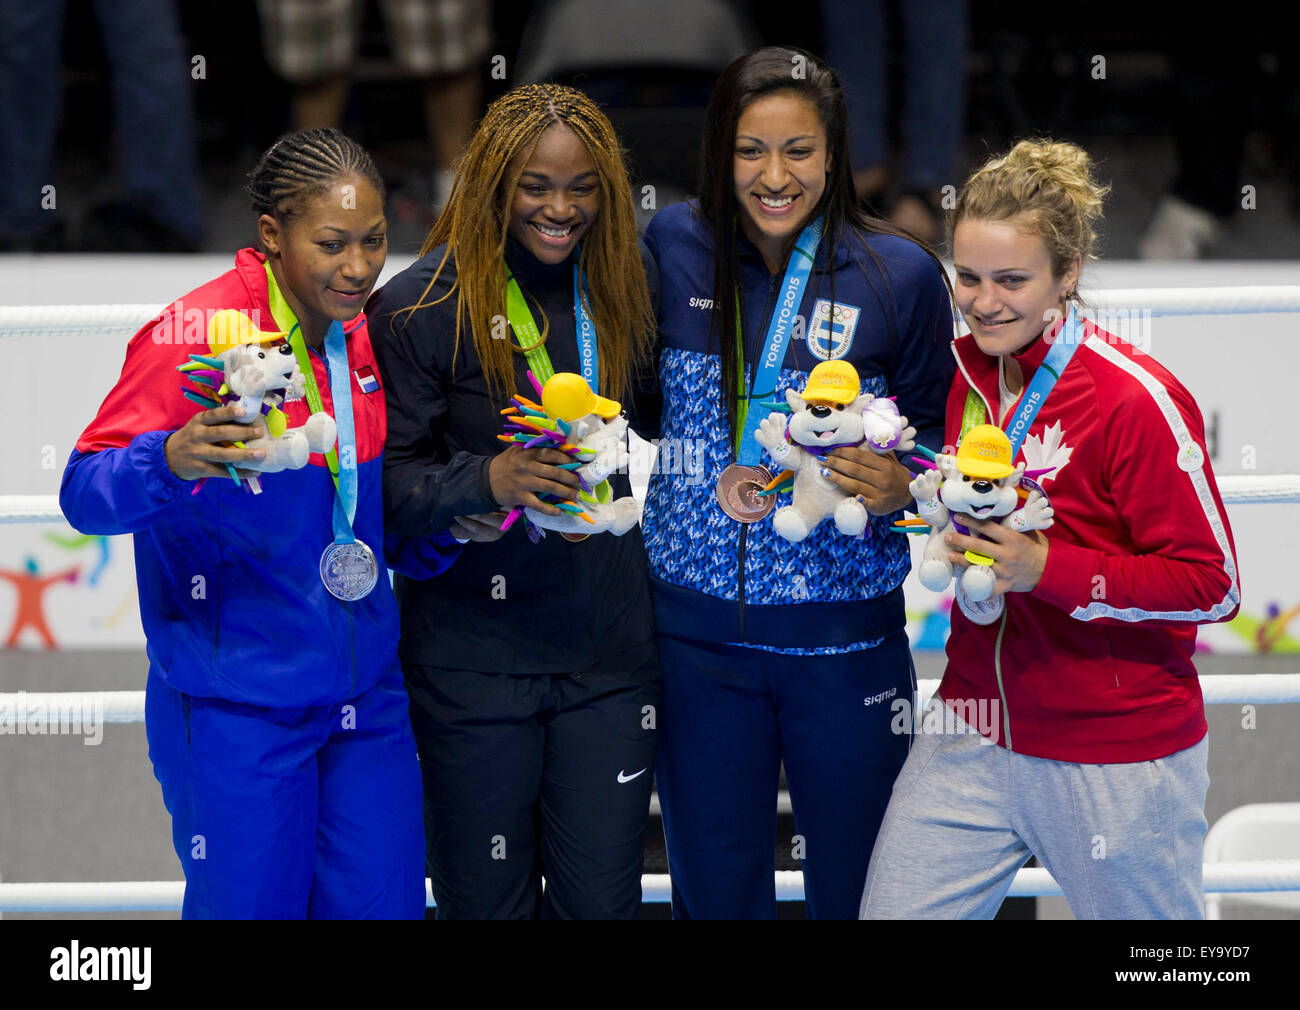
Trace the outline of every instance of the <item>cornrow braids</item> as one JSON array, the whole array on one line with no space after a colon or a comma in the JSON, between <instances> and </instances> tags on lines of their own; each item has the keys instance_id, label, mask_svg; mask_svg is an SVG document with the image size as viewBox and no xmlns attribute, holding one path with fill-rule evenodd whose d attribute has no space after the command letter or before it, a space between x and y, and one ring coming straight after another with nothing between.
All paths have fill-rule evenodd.
<instances>
[{"instance_id":1,"label":"cornrow braids","mask_svg":"<svg viewBox=\"0 0 1300 1010\"><path fill-rule=\"evenodd\" d=\"M265 152L248 178L245 190L257 215L267 214L283 221L295 215L298 203L303 197L328 189L334 180L359 175L371 182L382 201L386 192L380 175L366 150L341 131L331 128L313 128L283 135Z\"/></svg>"},{"instance_id":2,"label":"cornrow braids","mask_svg":"<svg viewBox=\"0 0 1300 1010\"><path fill-rule=\"evenodd\" d=\"M581 244L581 265L588 281L590 314L595 324L599 343L600 393L618 401L631 389L633 371L646 359L655 333L655 322L637 239L634 204L621 146L610 121L587 95L575 89L553 84L529 84L513 89L490 104L457 167L449 201L427 236L419 255L424 256L445 243L444 255L417 304L405 308L397 323L403 326L413 312L457 295L454 361L463 333L469 332L490 387L514 395L514 354L522 352L508 341L491 339L491 319L505 316L505 252L511 202L521 176L543 131L558 123L572 130L589 152L599 178L600 206ZM447 294L433 302L425 302L449 257L454 257L457 278ZM550 330L544 312L539 321L544 342Z\"/></svg>"}]
</instances>

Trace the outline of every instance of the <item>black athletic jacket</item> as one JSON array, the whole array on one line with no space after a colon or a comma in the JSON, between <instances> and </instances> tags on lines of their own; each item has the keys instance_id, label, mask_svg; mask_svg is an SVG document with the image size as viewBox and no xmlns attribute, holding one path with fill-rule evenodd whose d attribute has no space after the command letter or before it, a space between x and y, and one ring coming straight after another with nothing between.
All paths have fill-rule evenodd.
<instances>
[{"instance_id":1,"label":"black athletic jacket","mask_svg":"<svg viewBox=\"0 0 1300 1010\"><path fill-rule=\"evenodd\" d=\"M620 537L602 533L575 544L550 531L537 545L529 541L522 518L497 543L466 543L459 559L441 577L423 583L395 576L401 615L400 657L404 663L497 673L546 674L634 669L654 657L652 614L644 549L639 526ZM456 516L497 510L488 479L489 459L504 449L501 410L509 402L499 390L491 397L470 334L463 335L453 363L456 298L408 315L394 313L418 302L443 256L441 246L386 283L369 301L367 315L386 393L388 422L383 484L386 530L424 535L447 529ZM506 258L536 317L539 302L549 321L547 348L556 371L579 371L572 297L572 261L548 267L510 239ZM652 392L624 399L631 425L648 439L657 435L658 411ZM449 259L425 303L445 294L455 280L454 260ZM523 354L516 355L516 388L532 397ZM625 473L610 477L616 497L631 493ZM654 265L643 247L654 293L657 287ZM653 366L645 370L653 389Z\"/></svg>"}]
</instances>

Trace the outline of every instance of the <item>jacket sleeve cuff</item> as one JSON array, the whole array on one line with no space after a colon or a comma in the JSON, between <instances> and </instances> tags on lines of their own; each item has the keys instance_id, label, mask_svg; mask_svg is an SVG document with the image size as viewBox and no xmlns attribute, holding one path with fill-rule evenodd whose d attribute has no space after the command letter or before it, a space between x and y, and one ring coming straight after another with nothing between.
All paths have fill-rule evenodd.
<instances>
[{"instance_id":1,"label":"jacket sleeve cuff","mask_svg":"<svg viewBox=\"0 0 1300 1010\"><path fill-rule=\"evenodd\" d=\"M1094 579L1101 574L1102 556L1100 552L1068 543L1050 542L1045 570L1038 584L1031 595L1068 613L1080 606L1086 606L1095 584Z\"/></svg>"},{"instance_id":2,"label":"jacket sleeve cuff","mask_svg":"<svg viewBox=\"0 0 1300 1010\"><path fill-rule=\"evenodd\" d=\"M489 456L483 456L480 461L478 476L478 489L481 500L487 506L479 511L490 512L499 510L501 507L492 493L490 479L490 467L493 457Z\"/></svg>"},{"instance_id":3,"label":"jacket sleeve cuff","mask_svg":"<svg viewBox=\"0 0 1300 1010\"><path fill-rule=\"evenodd\" d=\"M441 574L460 556L461 546L450 534L443 532L425 538L405 537L394 534L385 534L384 550L387 566L395 572L416 580L423 581Z\"/></svg>"},{"instance_id":4,"label":"jacket sleeve cuff","mask_svg":"<svg viewBox=\"0 0 1300 1010\"><path fill-rule=\"evenodd\" d=\"M172 472L166 460L165 449L166 440L175 432L171 431L152 431L140 434L133 439L130 449L144 464L144 471L146 487L151 497L155 496L162 502L170 501L184 488L192 483L179 477Z\"/></svg>"}]
</instances>

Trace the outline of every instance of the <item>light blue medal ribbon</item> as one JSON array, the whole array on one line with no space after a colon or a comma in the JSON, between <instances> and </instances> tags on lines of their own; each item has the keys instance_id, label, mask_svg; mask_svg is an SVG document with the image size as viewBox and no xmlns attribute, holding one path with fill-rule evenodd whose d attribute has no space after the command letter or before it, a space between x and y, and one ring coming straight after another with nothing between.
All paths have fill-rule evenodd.
<instances>
[{"instance_id":1,"label":"light blue medal ribbon","mask_svg":"<svg viewBox=\"0 0 1300 1010\"><path fill-rule=\"evenodd\" d=\"M1011 448L1011 459L1014 460L1037 414L1084 338L1083 328L1077 314L1075 305L1071 303L1068 308L1065 323L1046 356L1036 371L1024 395L1021 407L1006 429Z\"/></svg>"},{"instance_id":2,"label":"light blue medal ribbon","mask_svg":"<svg viewBox=\"0 0 1300 1010\"><path fill-rule=\"evenodd\" d=\"M324 343L337 432L338 459L332 520L334 540L323 552L320 563L320 576L327 590L338 599L349 602L361 599L373 590L378 581L379 564L372 550L355 536L353 526L358 496L357 455L351 385L345 337L341 323L333 321L327 330Z\"/></svg>"},{"instance_id":3,"label":"light blue medal ribbon","mask_svg":"<svg viewBox=\"0 0 1300 1010\"><path fill-rule=\"evenodd\" d=\"M746 424L751 404L756 400L766 399L773 396L797 313L804 295L824 226L824 219L820 216L802 230L790 255L783 282L782 296L775 306L761 356L754 366L754 376L741 417L741 442L738 457L739 464L752 467L759 464L763 450ZM743 360L740 366L743 375ZM738 331L741 322L738 317Z\"/></svg>"},{"instance_id":4,"label":"light blue medal ribbon","mask_svg":"<svg viewBox=\"0 0 1300 1010\"><path fill-rule=\"evenodd\" d=\"M334 321L329 325L324 342L336 425L339 461L338 478L333 514L334 544L355 543L353 528L358 492L355 429L345 336L340 322Z\"/></svg>"},{"instance_id":5,"label":"light blue medal ribbon","mask_svg":"<svg viewBox=\"0 0 1300 1010\"><path fill-rule=\"evenodd\" d=\"M599 392L598 374L598 351L595 325L585 309L583 294L590 300L590 292L579 266L575 260L573 271L575 327L579 355L580 373L594 392Z\"/></svg>"}]
</instances>

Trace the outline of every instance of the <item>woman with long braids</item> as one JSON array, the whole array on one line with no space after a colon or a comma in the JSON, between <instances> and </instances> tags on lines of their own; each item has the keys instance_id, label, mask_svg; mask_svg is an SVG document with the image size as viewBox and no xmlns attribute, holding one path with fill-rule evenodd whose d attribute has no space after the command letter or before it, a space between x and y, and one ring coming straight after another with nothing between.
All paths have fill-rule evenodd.
<instances>
[{"instance_id":1,"label":"woman with long braids","mask_svg":"<svg viewBox=\"0 0 1300 1010\"><path fill-rule=\"evenodd\" d=\"M417 758L396 649L397 609L377 552L389 547L388 562L422 578L439 572L456 554L453 536L385 544L380 496L386 410L362 308L386 258L382 181L366 151L337 130L310 130L283 136L263 156L247 183L262 249L241 249L232 270L170 304L131 339L121 377L78 442L64 474L59 504L72 526L91 534L134 533L138 586L150 668L145 699L149 755L173 822L173 842L186 876L185 918L421 918L425 903ZM281 404L287 428L302 427L310 414L328 413L338 441L299 468L265 474L258 494L247 494L242 481L269 464L265 449L243 444L268 432L272 420L245 418L238 404L198 410L177 388L190 353L215 354L245 343L283 363L300 362L305 396Z\"/></svg>"},{"instance_id":2,"label":"woman with long braids","mask_svg":"<svg viewBox=\"0 0 1300 1010\"><path fill-rule=\"evenodd\" d=\"M831 416L864 392L894 398L923 445L940 448L945 394L953 371L951 301L942 267L932 253L855 205L843 95L834 73L804 51L772 46L739 58L719 77L707 111L698 201L665 208L645 236L660 270L662 440L703 444L703 473L660 473L651 480L644 523L664 681L657 782L667 838L675 917L693 918L773 917L776 798L780 767L784 765L798 834L778 842L803 863L807 913L819 918L851 918L894 778L907 755L909 736L895 731L895 702L910 703L914 687L901 586L909 567L908 545L890 530L892 516L909 503L910 472L893 457L848 444L825 454L821 478L862 500L870 517L862 537L846 536L828 520L796 542L776 534L759 467L765 461L776 474L790 449L782 437L765 452L754 433L788 389L801 390ZM834 382L810 379L815 365Z\"/></svg>"},{"instance_id":3,"label":"woman with long braids","mask_svg":"<svg viewBox=\"0 0 1300 1010\"><path fill-rule=\"evenodd\" d=\"M575 537L551 531L533 543L522 521L500 534L505 511L524 505L551 517L562 511L538 496L574 500L580 486L563 451L514 445L502 451L503 411L516 391L534 397L527 370L583 374L607 416L621 400L639 422L630 395L654 329L652 304L635 230L633 202L619 144L608 120L581 91L550 85L530 85L508 92L489 107L458 168L450 200L424 243L420 259L376 294L368 308L388 388L389 436L385 459L386 522L393 531L420 538L460 527L496 541L469 544L446 578L423 583L398 579L404 665L424 778L429 869L440 918L632 918L639 908L643 834L648 812L660 682L640 530ZM616 498L630 493L625 473L610 478Z\"/></svg>"}]
</instances>

